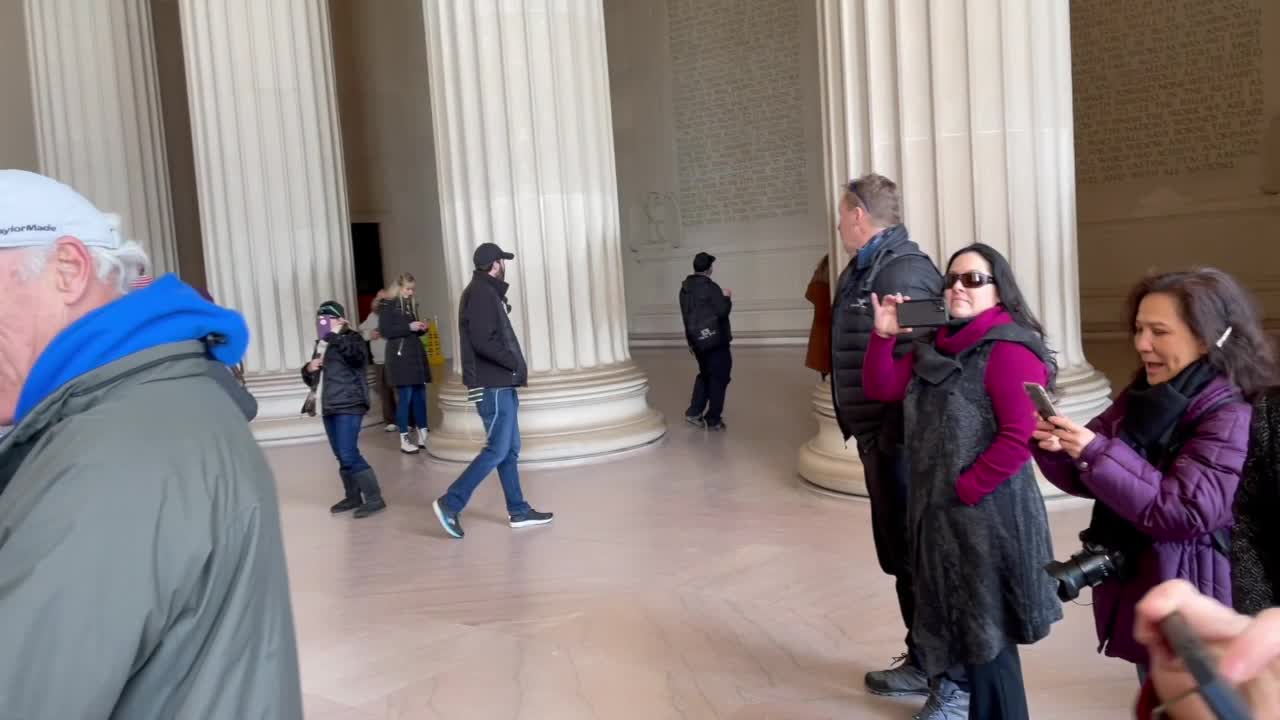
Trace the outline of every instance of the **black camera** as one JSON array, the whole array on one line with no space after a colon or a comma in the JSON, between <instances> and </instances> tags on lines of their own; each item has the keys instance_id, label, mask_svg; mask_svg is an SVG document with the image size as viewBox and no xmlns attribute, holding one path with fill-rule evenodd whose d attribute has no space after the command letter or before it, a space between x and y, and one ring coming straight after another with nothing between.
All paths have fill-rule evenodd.
<instances>
[{"instance_id":1,"label":"black camera","mask_svg":"<svg viewBox=\"0 0 1280 720\"><path fill-rule=\"evenodd\" d=\"M1084 587L1095 587L1105 581L1119 576L1126 570L1126 554L1089 541L1087 530L1081 533L1081 538L1084 542L1084 549L1072 555L1065 561L1051 561L1044 568L1057 584L1057 595L1063 602L1074 601Z\"/></svg>"}]
</instances>

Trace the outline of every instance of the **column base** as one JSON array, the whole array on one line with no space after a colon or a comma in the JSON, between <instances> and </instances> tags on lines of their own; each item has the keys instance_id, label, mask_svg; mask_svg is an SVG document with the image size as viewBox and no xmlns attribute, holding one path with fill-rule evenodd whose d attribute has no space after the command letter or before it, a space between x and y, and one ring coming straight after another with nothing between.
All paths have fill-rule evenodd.
<instances>
[{"instance_id":1,"label":"column base","mask_svg":"<svg viewBox=\"0 0 1280 720\"><path fill-rule=\"evenodd\" d=\"M601 368L533 374L527 388L520 388L521 463L561 462L607 456L655 443L667 433L663 415L648 405L648 383L645 374L633 363L629 361ZM451 373L447 381L439 386L438 397L442 420L438 429L433 429L428 449L430 456L447 461L470 462L485 444L486 432L474 406L467 401L467 391L456 374Z\"/></svg>"},{"instance_id":2,"label":"column base","mask_svg":"<svg viewBox=\"0 0 1280 720\"><path fill-rule=\"evenodd\" d=\"M822 490L846 496L867 497L864 470L852 439L847 447L835 418L830 388L828 382L821 382L815 388L812 395L813 416L818 424L818 433L799 449L797 461L797 472L804 480Z\"/></svg>"},{"instance_id":3,"label":"column base","mask_svg":"<svg viewBox=\"0 0 1280 720\"><path fill-rule=\"evenodd\" d=\"M300 411L307 394L307 389L296 372L252 374L246 376L248 390L258 402L258 413L250 427L256 440L264 447L291 445L323 441L325 436L322 418L304 415ZM376 407L365 418L364 427L378 423L380 416Z\"/></svg>"},{"instance_id":4,"label":"column base","mask_svg":"<svg viewBox=\"0 0 1280 720\"><path fill-rule=\"evenodd\" d=\"M1089 364L1085 363L1060 370L1057 379L1057 391L1054 400L1056 409L1079 424L1085 424L1111 405L1111 387L1107 378Z\"/></svg>"}]
</instances>

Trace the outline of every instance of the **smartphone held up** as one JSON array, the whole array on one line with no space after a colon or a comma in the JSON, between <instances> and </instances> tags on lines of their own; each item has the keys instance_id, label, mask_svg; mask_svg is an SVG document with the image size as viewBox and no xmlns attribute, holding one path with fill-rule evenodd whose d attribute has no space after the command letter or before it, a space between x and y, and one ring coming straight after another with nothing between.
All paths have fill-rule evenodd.
<instances>
[{"instance_id":1,"label":"smartphone held up","mask_svg":"<svg viewBox=\"0 0 1280 720\"><path fill-rule=\"evenodd\" d=\"M898 325L903 328L943 327L951 323L951 319L944 298L905 299L897 304L896 309Z\"/></svg>"}]
</instances>

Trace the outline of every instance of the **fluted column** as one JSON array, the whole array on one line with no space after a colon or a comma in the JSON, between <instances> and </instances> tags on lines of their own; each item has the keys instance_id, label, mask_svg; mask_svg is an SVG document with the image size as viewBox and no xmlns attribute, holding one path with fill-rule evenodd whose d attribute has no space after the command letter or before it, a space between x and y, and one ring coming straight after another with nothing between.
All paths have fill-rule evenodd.
<instances>
[{"instance_id":1,"label":"fluted column","mask_svg":"<svg viewBox=\"0 0 1280 720\"><path fill-rule=\"evenodd\" d=\"M137 241L149 251L154 275L178 269L149 0L25 0L25 12L34 99L38 154L41 172L73 186L98 206L121 216L123 237Z\"/></svg>"},{"instance_id":2,"label":"fluted column","mask_svg":"<svg viewBox=\"0 0 1280 720\"><path fill-rule=\"evenodd\" d=\"M611 453L652 443L665 433L664 419L647 403L648 379L629 356L602 0L476 2L472 0L424 0L431 74L430 81L447 270L451 297L457 298L472 275L474 248L492 239L518 256L508 269L513 324L531 367L530 387L521 394L522 459L529 461L565 460ZM454 352L455 374L439 392L444 421L432 437L431 454L448 460L469 460L484 440L484 430L456 375L458 352Z\"/></svg>"},{"instance_id":3,"label":"fluted column","mask_svg":"<svg viewBox=\"0 0 1280 720\"><path fill-rule=\"evenodd\" d=\"M834 225L836 206L849 179L873 170L899 181L904 197L905 222L915 239L942 264L956 250L977 240L993 246L1008 256L1027 299L1044 324L1060 365L1058 407L1079 421L1090 419L1109 404L1109 383L1084 357L1080 331L1070 50L1069 0L957 0L948 3L919 0L821 0L819 22L828 187ZM1045 494L1058 494L1055 488L1042 483ZM823 485L823 477L807 477Z\"/></svg>"},{"instance_id":4,"label":"fluted column","mask_svg":"<svg viewBox=\"0 0 1280 720\"><path fill-rule=\"evenodd\" d=\"M247 383L261 406L254 430L263 442L296 442L323 434L319 421L298 415L305 393L297 372L313 350L315 309L323 300L336 299L354 309L353 270L346 189L338 122L328 8L323 0L182 0L180 5L205 258L211 293L219 303L239 310L245 315L253 335L246 359Z\"/></svg>"}]
</instances>

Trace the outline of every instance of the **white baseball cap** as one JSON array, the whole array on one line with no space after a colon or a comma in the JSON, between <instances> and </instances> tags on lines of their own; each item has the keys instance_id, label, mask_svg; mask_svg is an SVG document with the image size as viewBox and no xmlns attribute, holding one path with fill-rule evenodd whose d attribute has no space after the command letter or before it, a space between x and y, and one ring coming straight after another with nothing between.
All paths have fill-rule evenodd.
<instances>
[{"instance_id":1,"label":"white baseball cap","mask_svg":"<svg viewBox=\"0 0 1280 720\"><path fill-rule=\"evenodd\" d=\"M70 236L78 239L87 246L116 249L122 245L118 219L100 211L89 201L70 187L45 176L21 170L5 169L0 171L0 249L50 245L60 238Z\"/></svg>"}]
</instances>

